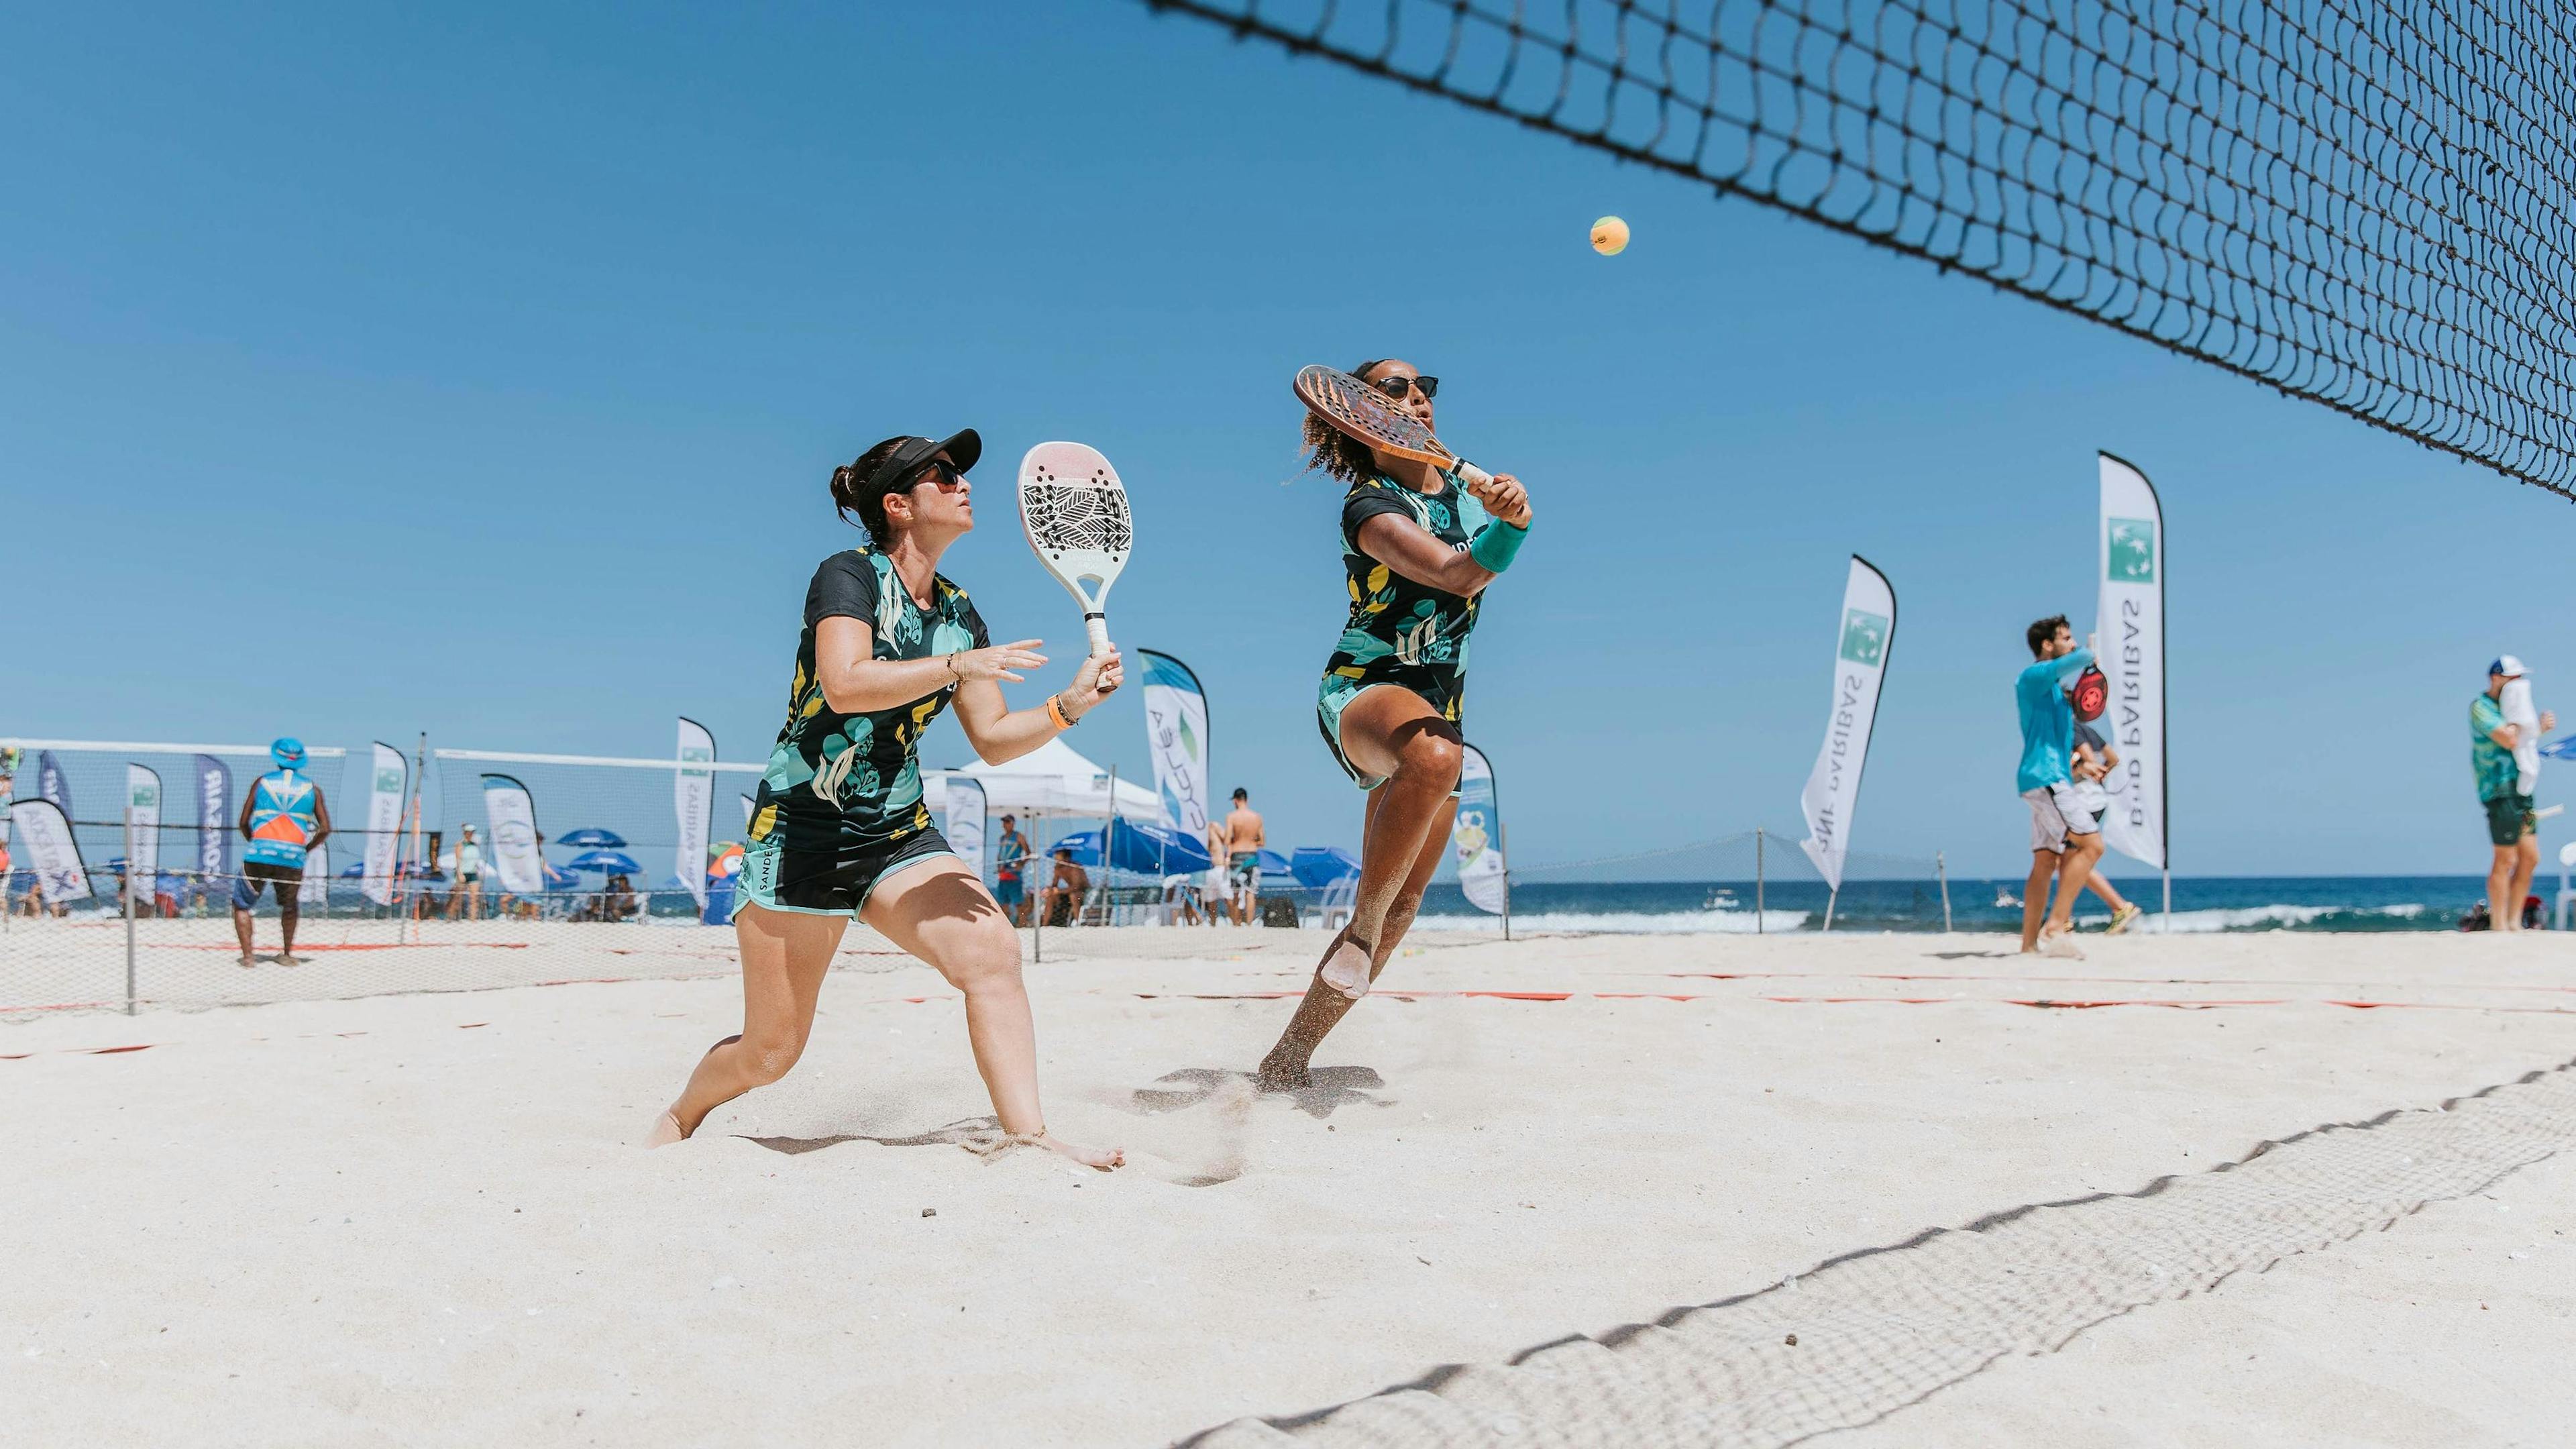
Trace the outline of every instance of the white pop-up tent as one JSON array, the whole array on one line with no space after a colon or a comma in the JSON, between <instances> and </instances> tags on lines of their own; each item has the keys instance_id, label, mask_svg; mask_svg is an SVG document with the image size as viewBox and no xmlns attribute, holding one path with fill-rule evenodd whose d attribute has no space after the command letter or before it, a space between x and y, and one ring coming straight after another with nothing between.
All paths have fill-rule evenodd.
<instances>
[{"instance_id":1,"label":"white pop-up tent","mask_svg":"<svg viewBox=\"0 0 2576 1449\"><path fill-rule=\"evenodd\" d=\"M945 811L946 779L953 774L974 779L985 787L990 815L1106 817L1111 811L1111 773L1073 750L1058 736L1030 753L999 765L978 762L955 771L924 772L924 801L933 812ZM1119 778L1115 781L1116 813L1123 818L1144 823L1164 823L1162 797L1149 785Z\"/></svg>"}]
</instances>

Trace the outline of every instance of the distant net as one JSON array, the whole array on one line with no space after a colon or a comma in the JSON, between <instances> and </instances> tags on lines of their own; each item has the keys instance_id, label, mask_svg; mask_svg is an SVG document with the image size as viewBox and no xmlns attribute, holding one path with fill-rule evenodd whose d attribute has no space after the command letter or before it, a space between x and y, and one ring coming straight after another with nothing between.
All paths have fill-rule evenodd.
<instances>
[{"instance_id":1,"label":"distant net","mask_svg":"<svg viewBox=\"0 0 2576 1449\"><path fill-rule=\"evenodd\" d=\"M2363 1122L2328 1124L2258 1146L2244 1159L2207 1172L2161 1178L2138 1190L2035 1204L1830 1259L1787 1281L1593 1337L1574 1337L1526 1352L1506 1365L1451 1366L1365 1399L1292 1418L1241 1420L1183 1441L1193 1449L1299 1445L1311 1449L1452 1449L1509 1445L1780 1446L1880 1420L2007 1357L2056 1351L2088 1328L2133 1310L2211 1290L2232 1276L2379 1229L2432 1203L2470 1196L2516 1170L2576 1146L2576 1081L2567 1063L2424 1110L2392 1111Z\"/></svg>"},{"instance_id":2,"label":"distant net","mask_svg":"<svg viewBox=\"0 0 2576 1449\"><path fill-rule=\"evenodd\" d=\"M2306 0L1145 0L1427 92L1784 210L2111 326L2562 494L2576 498L2576 226L2576 12L2550 3Z\"/></svg>"}]
</instances>

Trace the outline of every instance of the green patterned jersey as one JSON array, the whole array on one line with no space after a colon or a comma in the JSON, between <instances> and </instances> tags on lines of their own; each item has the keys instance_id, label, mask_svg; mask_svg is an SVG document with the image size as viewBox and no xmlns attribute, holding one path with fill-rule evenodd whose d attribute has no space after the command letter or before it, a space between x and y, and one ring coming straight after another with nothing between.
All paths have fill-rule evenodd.
<instances>
[{"instance_id":1,"label":"green patterned jersey","mask_svg":"<svg viewBox=\"0 0 2576 1449\"><path fill-rule=\"evenodd\" d=\"M1444 490L1436 495L1417 492L1383 476L1351 486L1342 505L1341 538L1351 608L1341 640L1326 665L1324 689L1343 697L1380 682L1409 687L1453 723L1461 719L1469 637L1479 614L1480 597L1462 597L1414 582L1367 554L1360 542L1360 529L1370 518L1385 513L1403 514L1450 548L1463 552L1491 517L1452 474L1443 473Z\"/></svg>"},{"instance_id":2,"label":"green patterned jersey","mask_svg":"<svg viewBox=\"0 0 2576 1449\"><path fill-rule=\"evenodd\" d=\"M846 615L870 624L875 660L919 660L987 646L987 629L963 590L942 576L934 576L932 607L923 610L898 578L891 561L871 547L836 553L819 567L809 587L786 719L759 787L750 836L760 842L783 830L791 850L846 850L894 843L929 826L917 759L918 738L952 699L953 684L912 703L856 715L833 711L816 679L816 627L823 618Z\"/></svg>"}]
</instances>

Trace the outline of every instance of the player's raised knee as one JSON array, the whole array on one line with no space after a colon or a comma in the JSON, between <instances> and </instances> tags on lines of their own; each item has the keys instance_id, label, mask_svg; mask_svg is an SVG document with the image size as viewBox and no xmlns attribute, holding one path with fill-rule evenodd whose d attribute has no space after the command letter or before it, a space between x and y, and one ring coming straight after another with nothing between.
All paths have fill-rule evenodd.
<instances>
[{"instance_id":1,"label":"player's raised knee","mask_svg":"<svg viewBox=\"0 0 2576 1449\"><path fill-rule=\"evenodd\" d=\"M1416 733L1398 750L1398 773L1430 783L1453 786L1459 777L1463 756L1460 743L1451 735L1423 730Z\"/></svg>"},{"instance_id":2,"label":"player's raised knee","mask_svg":"<svg viewBox=\"0 0 2576 1449\"><path fill-rule=\"evenodd\" d=\"M754 1085L770 1085L784 1078L800 1058L804 1043L801 1038L787 1037L760 1039L746 1037L743 1042L744 1073Z\"/></svg>"},{"instance_id":3,"label":"player's raised knee","mask_svg":"<svg viewBox=\"0 0 2576 1449\"><path fill-rule=\"evenodd\" d=\"M970 936L951 951L944 953L938 965L944 977L962 992L1006 984L1015 985L1020 981L1021 961L1018 937L998 915L989 922L980 924Z\"/></svg>"}]
</instances>

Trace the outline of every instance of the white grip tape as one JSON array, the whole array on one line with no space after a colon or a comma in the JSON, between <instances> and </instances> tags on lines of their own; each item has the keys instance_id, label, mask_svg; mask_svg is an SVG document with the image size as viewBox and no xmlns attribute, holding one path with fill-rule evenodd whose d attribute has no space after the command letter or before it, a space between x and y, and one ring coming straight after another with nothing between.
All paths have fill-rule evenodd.
<instances>
[{"instance_id":1,"label":"white grip tape","mask_svg":"<svg viewBox=\"0 0 2576 1449\"><path fill-rule=\"evenodd\" d=\"M1105 623L1105 616L1096 614L1085 617L1090 647L1089 652L1094 657L1109 653L1112 647Z\"/></svg>"},{"instance_id":2,"label":"white grip tape","mask_svg":"<svg viewBox=\"0 0 2576 1449\"><path fill-rule=\"evenodd\" d=\"M1472 489L1481 489L1491 484L1493 480L1492 475L1463 460L1455 460L1454 469L1465 484Z\"/></svg>"}]
</instances>

